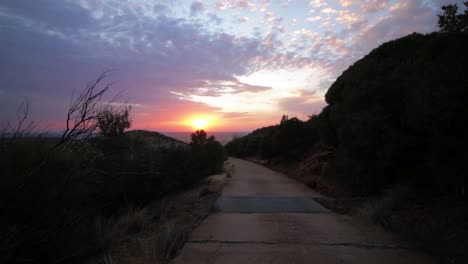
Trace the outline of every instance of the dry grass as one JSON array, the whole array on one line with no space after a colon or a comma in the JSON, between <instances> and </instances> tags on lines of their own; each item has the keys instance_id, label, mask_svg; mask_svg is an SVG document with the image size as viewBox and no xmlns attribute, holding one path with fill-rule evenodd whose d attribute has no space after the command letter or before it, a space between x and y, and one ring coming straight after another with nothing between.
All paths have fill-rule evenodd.
<instances>
[{"instance_id":1,"label":"dry grass","mask_svg":"<svg viewBox=\"0 0 468 264\"><path fill-rule=\"evenodd\" d=\"M183 246L187 240L189 236L191 229L189 226L181 226L170 224L161 228L157 234L146 239L138 240L143 252L144 263L168 263L176 256Z\"/></svg>"},{"instance_id":2,"label":"dry grass","mask_svg":"<svg viewBox=\"0 0 468 264\"><path fill-rule=\"evenodd\" d=\"M110 218L101 218L97 220L95 225L97 237L102 253L90 262L90 264L112 264L116 263L123 264L162 264L169 263L179 252L189 237L192 230L209 214L212 205L221 191L226 179L225 174L219 174L202 181L198 186L180 193L171 195L144 208L129 208L121 212L118 217Z\"/></svg>"},{"instance_id":3,"label":"dry grass","mask_svg":"<svg viewBox=\"0 0 468 264\"><path fill-rule=\"evenodd\" d=\"M131 207L123 210L121 214L117 217L106 218L98 217L95 222L95 231L97 236L96 240L100 249L107 250L115 246L120 244L131 235L137 234L143 230L144 230L151 220L151 215L148 213L146 208L135 208Z\"/></svg>"},{"instance_id":4,"label":"dry grass","mask_svg":"<svg viewBox=\"0 0 468 264\"><path fill-rule=\"evenodd\" d=\"M150 207L144 208L127 208L117 217L107 219L105 218L100 218L96 220L95 228L100 247L104 253L90 263L112 264L117 263L168 263L172 257L176 254L186 240L189 233L187 228L182 228L178 226L167 223L159 226L158 221L164 222L171 206L166 200L155 206L151 206L152 211L150 213Z\"/></svg>"},{"instance_id":5,"label":"dry grass","mask_svg":"<svg viewBox=\"0 0 468 264\"><path fill-rule=\"evenodd\" d=\"M411 193L411 188L406 185L396 185L395 187L386 191L380 198L366 202L361 208L357 209L357 215L365 218L388 229L391 228L390 223L390 217L392 216L392 212L408 198Z\"/></svg>"}]
</instances>

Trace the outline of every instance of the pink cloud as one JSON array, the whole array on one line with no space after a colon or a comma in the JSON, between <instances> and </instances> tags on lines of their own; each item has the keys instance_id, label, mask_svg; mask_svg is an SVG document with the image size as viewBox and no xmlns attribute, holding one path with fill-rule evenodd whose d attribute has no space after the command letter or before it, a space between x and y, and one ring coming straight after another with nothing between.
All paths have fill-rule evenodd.
<instances>
[{"instance_id":1,"label":"pink cloud","mask_svg":"<svg viewBox=\"0 0 468 264\"><path fill-rule=\"evenodd\" d=\"M241 10L248 10L258 12L263 12L267 10L270 5L270 0L220 0L216 2L215 1L214 7L220 10L226 10L230 9Z\"/></svg>"},{"instance_id":2,"label":"pink cloud","mask_svg":"<svg viewBox=\"0 0 468 264\"><path fill-rule=\"evenodd\" d=\"M371 13L380 11L384 9L388 6L390 1L388 0L339 0L340 5L343 7L358 6L362 12L366 13Z\"/></svg>"},{"instance_id":3,"label":"pink cloud","mask_svg":"<svg viewBox=\"0 0 468 264\"><path fill-rule=\"evenodd\" d=\"M323 96L317 95L315 91L297 90L295 96L288 97L280 99L278 103L281 113L291 116L295 116L302 119L307 119L308 116L318 114L326 104L324 100Z\"/></svg>"},{"instance_id":4,"label":"pink cloud","mask_svg":"<svg viewBox=\"0 0 468 264\"><path fill-rule=\"evenodd\" d=\"M327 2L324 0L313 0L309 2L309 6L313 7L314 8L318 8L322 7L327 6Z\"/></svg>"},{"instance_id":5,"label":"pink cloud","mask_svg":"<svg viewBox=\"0 0 468 264\"><path fill-rule=\"evenodd\" d=\"M409 34L414 32L425 33L431 32L435 30L437 23L437 17L434 13L434 10L425 5L420 0L405 0L399 2L393 6L387 16L383 17L374 24L369 26L360 33L356 46L360 46L367 50L371 49L384 42Z\"/></svg>"}]
</instances>

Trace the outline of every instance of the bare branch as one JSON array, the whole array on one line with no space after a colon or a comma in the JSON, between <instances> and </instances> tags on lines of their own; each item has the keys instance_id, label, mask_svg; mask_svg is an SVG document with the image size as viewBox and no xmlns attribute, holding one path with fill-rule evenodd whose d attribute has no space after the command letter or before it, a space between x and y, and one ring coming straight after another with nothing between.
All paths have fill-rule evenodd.
<instances>
[{"instance_id":1,"label":"bare branch","mask_svg":"<svg viewBox=\"0 0 468 264\"><path fill-rule=\"evenodd\" d=\"M111 86L111 84L101 85L104 80L112 75L109 70L105 70L99 75L97 79L91 82L88 82L86 88L78 94L76 98L72 97L66 119L65 129L59 141L51 150L52 151L62 145L85 138L91 137L95 132L97 128L97 122L101 113L106 110L107 106L102 105L102 98L107 93Z\"/></svg>"}]
</instances>

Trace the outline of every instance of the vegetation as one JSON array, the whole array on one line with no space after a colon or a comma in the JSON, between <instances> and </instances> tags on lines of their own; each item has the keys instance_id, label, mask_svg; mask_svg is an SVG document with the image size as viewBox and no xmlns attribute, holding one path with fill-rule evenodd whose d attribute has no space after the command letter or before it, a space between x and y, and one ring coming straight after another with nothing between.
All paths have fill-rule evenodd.
<instances>
[{"instance_id":1,"label":"vegetation","mask_svg":"<svg viewBox=\"0 0 468 264\"><path fill-rule=\"evenodd\" d=\"M443 13L439 15L438 24L441 32L448 33L468 33L468 1L463 3L466 8L463 14L458 14L458 5L448 5L442 7Z\"/></svg>"},{"instance_id":2,"label":"vegetation","mask_svg":"<svg viewBox=\"0 0 468 264\"><path fill-rule=\"evenodd\" d=\"M302 153L313 144L323 143L335 148L334 174L343 181L356 193L377 193L394 183L402 181L414 183L419 189L428 186L437 187L437 190L462 194L464 190L463 174L468 148L468 141L464 135L468 132L464 123L460 122L468 113L464 103L468 99L467 80L463 70L467 68L468 54L466 49L468 38L465 34L446 34L435 33L427 35L413 34L398 40L386 43L352 66L342 74L330 88L326 95L327 106L321 114L303 122L294 118L284 117L279 125L260 129L243 138L237 139L225 146L230 154L241 156L258 156L265 158L280 155L290 156L291 151Z\"/></svg>"},{"instance_id":3,"label":"vegetation","mask_svg":"<svg viewBox=\"0 0 468 264\"><path fill-rule=\"evenodd\" d=\"M230 142L225 146L226 150L232 155L241 157L256 156L263 158L271 158L278 155L282 155L293 158L302 153L310 145L318 141L318 118L315 116L311 116L309 120L304 122L295 117L291 118L284 115L278 125L257 129L247 136L241 138L237 138Z\"/></svg>"},{"instance_id":4,"label":"vegetation","mask_svg":"<svg viewBox=\"0 0 468 264\"><path fill-rule=\"evenodd\" d=\"M244 137L236 139L226 145L228 154L243 157L254 156L269 160L272 166L278 163L291 164L306 171L297 174L319 174L319 179L308 185L315 188L318 182L328 181L329 185L345 187L352 198L359 199L380 196L380 200L370 201L363 210L370 213L372 219L394 230L401 231L420 240L425 247L434 246L433 253L449 256L450 264L454 258L466 260L466 236L468 228L466 224L466 165L468 161L468 128L464 121L468 115L468 78L465 72L468 67L467 11L458 15L456 6L445 6L439 18L440 32L424 35L415 33L399 39L385 43L347 69L331 86L324 97L328 104L319 115L305 121L284 117L278 125L259 129ZM316 152L326 147L326 155Z\"/></svg>"},{"instance_id":5,"label":"vegetation","mask_svg":"<svg viewBox=\"0 0 468 264\"><path fill-rule=\"evenodd\" d=\"M464 102L468 98L467 79L463 69L467 68L468 54L466 48L468 37L462 34L435 34L425 35L415 34L384 44L344 72L330 88L326 95L326 100L329 105L323 110L324 120L332 132L326 142L336 147L336 173L350 184L354 190L364 193L379 191L383 188L398 181L407 181L413 183L416 188L422 189L431 185L430 192L439 191L450 192L462 194L464 164L467 156L468 142L465 135L467 131L464 123L458 121L468 114Z\"/></svg>"},{"instance_id":6,"label":"vegetation","mask_svg":"<svg viewBox=\"0 0 468 264\"><path fill-rule=\"evenodd\" d=\"M147 139L156 135L140 132L124 132L130 125L130 108L111 108L100 102L110 86L100 84L110 75L106 71L95 81L89 84L81 94L73 100L66 118L66 129L59 138L49 138L35 132L35 124L26 122L30 104L26 101L18 110L18 120L16 124L4 123L0 140L0 209L5 213L0 220L0 263L83 263L85 259L97 254L109 246L101 237L106 237L99 223L104 222L118 222L119 214L127 208L141 207L165 195L195 183L207 176L220 171L224 162L223 149L213 136L203 141L197 140L206 136L206 132L198 131L193 136L194 142L189 145L176 140L162 137L152 141ZM164 144L154 145L155 141L164 141Z\"/></svg>"}]
</instances>

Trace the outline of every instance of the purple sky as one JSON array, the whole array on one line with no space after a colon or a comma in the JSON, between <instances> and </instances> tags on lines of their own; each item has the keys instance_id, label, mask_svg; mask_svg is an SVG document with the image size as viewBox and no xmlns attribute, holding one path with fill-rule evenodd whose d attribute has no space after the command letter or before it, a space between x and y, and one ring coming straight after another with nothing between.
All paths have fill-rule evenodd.
<instances>
[{"instance_id":1,"label":"purple sky","mask_svg":"<svg viewBox=\"0 0 468 264\"><path fill-rule=\"evenodd\" d=\"M319 113L324 105L323 95L336 77L354 62L382 43L415 32L425 33L437 30L437 17L441 5L463 2L459 1L393 0L321 0L304 1L296 0L228 0L191 1L175 0L1 0L0 5L0 105L0 121L10 120L15 117L18 105L25 96L31 101L31 118L51 127L61 127L73 90L80 90L104 69L113 69L114 91L123 91L123 101L132 104L133 127L163 131L192 131L191 119L205 119L208 128L219 131L246 131L278 122L283 114L302 118Z\"/></svg>"}]
</instances>

